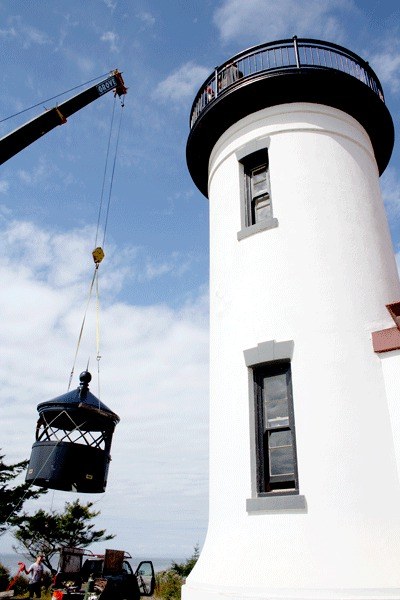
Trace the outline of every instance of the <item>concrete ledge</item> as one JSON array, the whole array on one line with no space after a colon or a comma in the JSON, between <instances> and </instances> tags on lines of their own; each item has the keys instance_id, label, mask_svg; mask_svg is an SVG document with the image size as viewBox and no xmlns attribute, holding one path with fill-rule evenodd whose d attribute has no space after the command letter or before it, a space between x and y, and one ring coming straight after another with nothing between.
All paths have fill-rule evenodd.
<instances>
[{"instance_id":1,"label":"concrete ledge","mask_svg":"<svg viewBox=\"0 0 400 600\"><path fill-rule=\"evenodd\" d=\"M271 137L269 136L264 136L259 138L250 140L238 148L235 153L238 161L240 162L248 156L260 150L267 150L269 149Z\"/></svg>"},{"instance_id":2,"label":"concrete ledge","mask_svg":"<svg viewBox=\"0 0 400 600\"><path fill-rule=\"evenodd\" d=\"M260 343L256 347L244 350L244 357L246 366L251 367L256 366L261 364L278 360L291 360L293 356L294 346L294 341L290 340L282 342L277 342L274 340L268 340L270 341Z\"/></svg>"},{"instance_id":3,"label":"concrete ledge","mask_svg":"<svg viewBox=\"0 0 400 600\"><path fill-rule=\"evenodd\" d=\"M304 495L296 495L286 495L262 497L254 498L246 500L246 509L248 513L251 513L259 511L271 511L294 510L306 510L306 501Z\"/></svg>"},{"instance_id":4,"label":"concrete ledge","mask_svg":"<svg viewBox=\"0 0 400 600\"><path fill-rule=\"evenodd\" d=\"M252 585L244 587L241 585L236 586L216 585L198 582L192 583L190 579L182 588L182 600L233 600L350 600L398 600L400 597L400 588L332 588L328 589L302 588L293 589L285 588L272 588L267 586L259 587Z\"/></svg>"},{"instance_id":5,"label":"concrete ledge","mask_svg":"<svg viewBox=\"0 0 400 600\"><path fill-rule=\"evenodd\" d=\"M254 234L267 230L278 227L279 223L278 224L278 219L274 218L270 218L252 225L240 230L237 234L237 238L239 241Z\"/></svg>"}]
</instances>

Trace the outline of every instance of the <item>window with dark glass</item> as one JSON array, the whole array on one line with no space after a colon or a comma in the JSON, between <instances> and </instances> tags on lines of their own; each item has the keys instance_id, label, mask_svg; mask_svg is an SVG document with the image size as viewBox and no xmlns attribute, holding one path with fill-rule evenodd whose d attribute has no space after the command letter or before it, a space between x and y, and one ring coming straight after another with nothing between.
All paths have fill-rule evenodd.
<instances>
[{"instance_id":1,"label":"window with dark glass","mask_svg":"<svg viewBox=\"0 0 400 600\"><path fill-rule=\"evenodd\" d=\"M246 204L246 225L250 226L260 222L269 220L273 218L270 192L270 188L268 168L268 151L263 149L246 156L242 161L244 168Z\"/></svg>"},{"instance_id":2,"label":"window with dark glass","mask_svg":"<svg viewBox=\"0 0 400 600\"><path fill-rule=\"evenodd\" d=\"M258 494L281 493L298 493L298 483L293 405L290 362L284 362L258 366L253 369L254 376L256 407L256 422L257 484Z\"/></svg>"}]
</instances>

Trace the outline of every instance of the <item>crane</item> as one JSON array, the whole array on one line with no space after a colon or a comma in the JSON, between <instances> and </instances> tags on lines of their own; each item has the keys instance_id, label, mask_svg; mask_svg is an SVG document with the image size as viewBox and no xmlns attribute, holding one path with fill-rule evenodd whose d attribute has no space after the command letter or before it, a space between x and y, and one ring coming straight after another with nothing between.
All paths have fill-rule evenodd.
<instances>
[{"instance_id":1,"label":"crane","mask_svg":"<svg viewBox=\"0 0 400 600\"><path fill-rule=\"evenodd\" d=\"M88 389L92 376L87 370L80 374L80 386L75 389L50 400L40 403L37 407L39 418L36 425L35 442L33 443L25 481L30 484L51 489L83 493L103 493L106 489L111 453L112 440L115 428L120 420L119 416L109 408Z\"/></svg>"},{"instance_id":2,"label":"crane","mask_svg":"<svg viewBox=\"0 0 400 600\"><path fill-rule=\"evenodd\" d=\"M126 94L127 90L121 73L116 69L106 78L87 89L82 91L59 105L48 110L6 135L0 139L0 164L4 163L29 145L59 125L66 123L68 117L81 109L108 92L114 90L114 93L120 97Z\"/></svg>"},{"instance_id":3,"label":"crane","mask_svg":"<svg viewBox=\"0 0 400 600\"><path fill-rule=\"evenodd\" d=\"M40 403L50 407L51 417L46 421L47 414L40 415L36 430L36 441L33 445L25 482L53 489L68 490L97 493L105 491L110 457L111 440L115 426L119 421L119 417L104 405L89 390L88 385L91 379L91 374L86 371L81 374L81 385L78 389L56 398L54 403ZM118 70L113 70L109 76L58 105L37 116L0 139L0 164L2 164L57 126L66 123L67 118L103 95L114 90L114 95L124 96L127 92L122 75ZM102 248L98 247L92 252L95 265L95 273L92 280L91 292L98 273L98 266L104 256ZM59 412L58 400L65 396L65 403Z\"/></svg>"}]
</instances>

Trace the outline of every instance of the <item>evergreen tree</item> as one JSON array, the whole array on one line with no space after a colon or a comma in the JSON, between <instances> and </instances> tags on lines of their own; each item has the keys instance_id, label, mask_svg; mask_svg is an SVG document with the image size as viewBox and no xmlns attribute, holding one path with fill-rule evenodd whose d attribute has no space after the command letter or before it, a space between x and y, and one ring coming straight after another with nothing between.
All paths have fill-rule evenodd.
<instances>
[{"instance_id":1,"label":"evergreen tree","mask_svg":"<svg viewBox=\"0 0 400 600\"><path fill-rule=\"evenodd\" d=\"M180 576L184 578L188 576L194 567L199 557L200 552L198 543L197 545L196 543L192 556L182 563L177 563L174 561L172 562L170 570L174 572Z\"/></svg>"},{"instance_id":2,"label":"evergreen tree","mask_svg":"<svg viewBox=\"0 0 400 600\"><path fill-rule=\"evenodd\" d=\"M91 510L93 503L89 502L81 505L78 499L73 502L66 502L64 511L60 513L54 511L46 512L42 508L31 515L24 514L13 519L13 523L16 528L13 534L18 543L16 549L29 554L34 560L39 553L44 555L44 563L50 570L52 567L51 560L61 547L86 547L95 542L110 540L116 536L112 535L105 535L105 530L94 530L94 524L90 522L101 512Z\"/></svg>"},{"instance_id":3,"label":"evergreen tree","mask_svg":"<svg viewBox=\"0 0 400 600\"><path fill-rule=\"evenodd\" d=\"M17 463L8 465L4 461L4 455L0 455L0 535L10 528L13 518L21 512L24 502L29 499L34 499L47 492L47 490L41 489L31 489L29 484L20 484L12 487L10 483L15 479L26 469L28 462L27 460Z\"/></svg>"}]
</instances>

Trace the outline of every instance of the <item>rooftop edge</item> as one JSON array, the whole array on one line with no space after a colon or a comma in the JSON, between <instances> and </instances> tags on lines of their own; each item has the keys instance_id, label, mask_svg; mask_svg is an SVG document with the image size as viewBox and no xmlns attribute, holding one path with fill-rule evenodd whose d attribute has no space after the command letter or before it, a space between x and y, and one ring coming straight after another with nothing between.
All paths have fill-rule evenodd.
<instances>
[{"instance_id":1,"label":"rooftop edge","mask_svg":"<svg viewBox=\"0 0 400 600\"><path fill-rule=\"evenodd\" d=\"M260 109L279 104L297 102L313 102L334 107L346 112L358 120L366 130L372 142L380 175L385 170L392 152L394 140L394 131L392 119L386 106L382 87L378 78L368 63L354 53L338 45L318 40L295 38L259 45L239 53L214 70L200 88L193 103L190 115L190 132L187 145L187 165L195 184L204 195L208 195L208 160L213 147L218 139L229 127L240 119Z\"/></svg>"}]
</instances>

